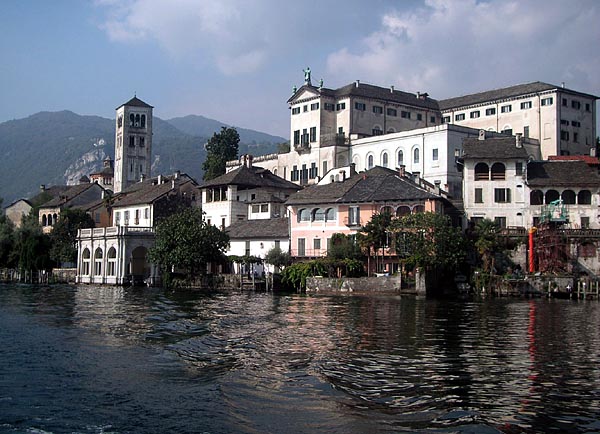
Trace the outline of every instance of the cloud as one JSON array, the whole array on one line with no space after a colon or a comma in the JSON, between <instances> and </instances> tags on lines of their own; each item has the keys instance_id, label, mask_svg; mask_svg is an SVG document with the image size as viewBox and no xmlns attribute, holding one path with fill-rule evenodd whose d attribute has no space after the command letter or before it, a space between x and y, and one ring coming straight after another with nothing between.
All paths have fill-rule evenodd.
<instances>
[{"instance_id":1,"label":"cloud","mask_svg":"<svg viewBox=\"0 0 600 434\"><path fill-rule=\"evenodd\" d=\"M240 0L221 0L215 2L192 0L171 0L167 2L160 0L135 0L126 4L110 0L100 0L95 3L107 12L101 27L113 42L134 44L146 41L154 41L177 61L190 61L194 63L209 63L217 66L224 74L231 75L252 72L260 68L267 59L264 36L259 27L250 28L245 21L252 22L251 3Z\"/></svg>"},{"instance_id":2,"label":"cloud","mask_svg":"<svg viewBox=\"0 0 600 434\"><path fill-rule=\"evenodd\" d=\"M398 88L409 91L427 91L436 99L537 80L558 84L565 80L568 87L587 92L597 92L600 85L598 70L600 59L600 27L596 24L600 18L600 4L593 0L566 3L561 0L504 1L455 0L426 0L423 6L410 10L388 12L381 17L379 29L362 38L357 44L334 51L327 57L327 69L329 73L346 81L361 79L382 85L394 84Z\"/></svg>"}]
</instances>

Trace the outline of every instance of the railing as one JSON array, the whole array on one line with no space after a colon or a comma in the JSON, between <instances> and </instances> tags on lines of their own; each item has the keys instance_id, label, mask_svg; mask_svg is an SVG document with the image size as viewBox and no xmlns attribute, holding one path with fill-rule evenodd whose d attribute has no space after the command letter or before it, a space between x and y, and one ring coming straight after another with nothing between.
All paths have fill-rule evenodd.
<instances>
[{"instance_id":1,"label":"railing","mask_svg":"<svg viewBox=\"0 0 600 434\"><path fill-rule=\"evenodd\" d=\"M78 235L79 237L88 238L94 238L99 237L120 235L150 233L154 233L154 229L151 227L140 227L118 226L111 227L102 228L84 229L80 229Z\"/></svg>"},{"instance_id":2,"label":"railing","mask_svg":"<svg viewBox=\"0 0 600 434\"><path fill-rule=\"evenodd\" d=\"M345 217L344 220L344 224L349 227L357 227L362 226L360 219L361 218L355 218Z\"/></svg>"},{"instance_id":3,"label":"railing","mask_svg":"<svg viewBox=\"0 0 600 434\"><path fill-rule=\"evenodd\" d=\"M291 249L290 253L292 257L323 257L327 255L327 249L323 248L321 249Z\"/></svg>"}]
</instances>

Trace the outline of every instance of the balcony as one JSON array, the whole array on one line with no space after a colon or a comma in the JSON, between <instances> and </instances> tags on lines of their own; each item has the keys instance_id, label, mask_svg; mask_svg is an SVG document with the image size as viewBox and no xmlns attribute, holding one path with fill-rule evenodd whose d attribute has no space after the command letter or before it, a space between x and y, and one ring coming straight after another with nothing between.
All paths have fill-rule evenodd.
<instances>
[{"instance_id":1,"label":"balcony","mask_svg":"<svg viewBox=\"0 0 600 434\"><path fill-rule=\"evenodd\" d=\"M360 227L362 226L361 221L359 217L348 217L344 218L344 224L348 227Z\"/></svg>"}]
</instances>

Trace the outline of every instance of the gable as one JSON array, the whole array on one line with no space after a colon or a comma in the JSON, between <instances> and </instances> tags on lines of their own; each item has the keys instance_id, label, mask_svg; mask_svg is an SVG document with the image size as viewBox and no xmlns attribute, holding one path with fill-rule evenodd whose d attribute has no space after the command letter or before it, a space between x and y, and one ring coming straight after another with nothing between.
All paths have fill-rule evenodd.
<instances>
[{"instance_id":1,"label":"gable","mask_svg":"<svg viewBox=\"0 0 600 434\"><path fill-rule=\"evenodd\" d=\"M308 99L311 99L316 97L320 97L320 94L316 88L311 87L307 86L303 86L292 96L288 102L292 105Z\"/></svg>"}]
</instances>

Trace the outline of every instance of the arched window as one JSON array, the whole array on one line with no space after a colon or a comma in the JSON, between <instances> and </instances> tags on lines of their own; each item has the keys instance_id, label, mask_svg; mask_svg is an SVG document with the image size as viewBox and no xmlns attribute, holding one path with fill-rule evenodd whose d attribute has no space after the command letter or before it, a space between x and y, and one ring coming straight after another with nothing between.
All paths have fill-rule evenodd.
<instances>
[{"instance_id":1,"label":"arched window","mask_svg":"<svg viewBox=\"0 0 600 434\"><path fill-rule=\"evenodd\" d=\"M310 221L311 215L310 216L310 211L307 209L302 209L298 211L298 222L305 222Z\"/></svg>"},{"instance_id":2,"label":"arched window","mask_svg":"<svg viewBox=\"0 0 600 434\"><path fill-rule=\"evenodd\" d=\"M544 195L542 191L540 190L534 190L530 192L530 205L542 205L544 200Z\"/></svg>"},{"instance_id":3,"label":"arched window","mask_svg":"<svg viewBox=\"0 0 600 434\"><path fill-rule=\"evenodd\" d=\"M562 192L561 197L563 201L563 203L568 205L572 205L576 203L576 196L573 190L566 190Z\"/></svg>"},{"instance_id":4,"label":"arched window","mask_svg":"<svg viewBox=\"0 0 600 434\"><path fill-rule=\"evenodd\" d=\"M277 176L277 169L274 169L273 172L274 175Z\"/></svg>"},{"instance_id":5,"label":"arched window","mask_svg":"<svg viewBox=\"0 0 600 434\"><path fill-rule=\"evenodd\" d=\"M42 217L42 226L47 226L47 218L45 214L43 214Z\"/></svg>"},{"instance_id":6,"label":"arched window","mask_svg":"<svg viewBox=\"0 0 600 434\"><path fill-rule=\"evenodd\" d=\"M146 117L143 113L141 116L141 128L145 128L146 124Z\"/></svg>"},{"instance_id":7,"label":"arched window","mask_svg":"<svg viewBox=\"0 0 600 434\"><path fill-rule=\"evenodd\" d=\"M399 206L396 211L396 216L399 217L411 214L411 210L410 207L406 206Z\"/></svg>"},{"instance_id":8,"label":"arched window","mask_svg":"<svg viewBox=\"0 0 600 434\"><path fill-rule=\"evenodd\" d=\"M489 180L489 168L487 164L481 162L476 164L474 169L475 179L476 181L481 180Z\"/></svg>"},{"instance_id":9,"label":"arched window","mask_svg":"<svg viewBox=\"0 0 600 434\"><path fill-rule=\"evenodd\" d=\"M336 210L333 208L328 208L326 211L325 217L326 221L335 221L336 219Z\"/></svg>"},{"instance_id":10,"label":"arched window","mask_svg":"<svg viewBox=\"0 0 600 434\"><path fill-rule=\"evenodd\" d=\"M380 209L380 214L387 214L392 215L394 214L393 209L393 208L389 206L385 206Z\"/></svg>"},{"instance_id":11,"label":"arched window","mask_svg":"<svg viewBox=\"0 0 600 434\"><path fill-rule=\"evenodd\" d=\"M358 156L354 156L353 158L353 162L355 165L355 169L356 171L360 171L360 157Z\"/></svg>"},{"instance_id":12,"label":"arched window","mask_svg":"<svg viewBox=\"0 0 600 434\"><path fill-rule=\"evenodd\" d=\"M396 132L394 128L388 128L387 133L389 134L394 133Z\"/></svg>"},{"instance_id":13,"label":"arched window","mask_svg":"<svg viewBox=\"0 0 600 434\"><path fill-rule=\"evenodd\" d=\"M413 208L412 213L415 214L417 213L421 213L425 212L425 207L422 205L417 205Z\"/></svg>"},{"instance_id":14,"label":"arched window","mask_svg":"<svg viewBox=\"0 0 600 434\"><path fill-rule=\"evenodd\" d=\"M82 258L81 271L82 275L86 276L90 276L90 271L91 253L89 249L85 248L82 254Z\"/></svg>"},{"instance_id":15,"label":"arched window","mask_svg":"<svg viewBox=\"0 0 600 434\"><path fill-rule=\"evenodd\" d=\"M548 190L545 195L545 203L548 204L549 204L554 201L559 199L560 197L558 191L554 190Z\"/></svg>"},{"instance_id":16,"label":"arched window","mask_svg":"<svg viewBox=\"0 0 600 434\"><path fill-rule=\"evenodd\" d=\"M374 165L374 160L373 155L369 155L367 158L367 169L372 169Z\"/></svg>"},{"instance_id":17,"label":"arched window","mask_svg":"<svg viewBox=\"0 0 600 434\"><path fill-rule=\"evenodd\" d=\"M418 164L420 160L420 153L419 148L415 148L413 152L413 162L414 164Z\"/></svg>"},{"instance_id":18,"label":"arched window","mask_svg":"<svg viewBox=\"0 0 600 434\"><path fill-rule=\"evenodd\" d=\"M501 163L494 163L491 168L491 179L494 180L505 180L505 165Z\"/></svg>"},{"instance_id":19,"label":"arched window","mask_svg":"<svg viewBox=\"0 0 600 434\"><path fill-rule=\"evenodd\" d=\"M55 225L57 223L58 219L58 216L55 212L52 217L52 221L51 225Z\"/></svg>"},{"instance_id":20,"label":"arched window","mask_svg":"<svg viewBox=\"0 0 600 434\"><path fill-rule=\"evenodd\" d=\"M577 198L577 203L581 205L587 205L591 204L591 192L588 190L582 190L578 193Z\"/></svg>"},{"instance_id":21,"label":"arched window","mask_svg":"<svg viewBox=\"0 0 600 434\"><path fill-rule=\"evenodd\" d=\"M107 275L110 276L116 276L116 250L113 246L108 250L107 257L108 261L107 266Z\"/></svg>"},{"instance_id":22,"label":"arched window","mask_svg":"<svg viewBox=\"0 0 600 434\"><path fill-rule=\"evenodd\" d=\"M137 114L135 116L135 127L139 127L140 125L140 116L141 115Z\"/></svg>"},{"instance_id":23,"label":"arched window","mask_svg":"<svg viewBox=\"0 0 600 434\"><path fill-rule=\"evenodd\" d=\"M321 208L314 208L312 212L312 220L315 221L325 221L325 210Z\"/></svg>"},{"instance_id":24,"label":"arched window","mask_svg":"<svg viewBox=\"0 0 600 434\"><path fill-rule=\"evenodd\" d=\"M130 122L130 127L133 127L135 123L135 116L134 114L130 114L129 118Z\"/></svg>"},{"instance_id":25,"label":"arched window","mask_svg":"<svg viewBox=\"0 0 600 434\"><path fill-rule=\"evenodd\" d=\"M99 276L103 275L102 274L102 265L103 253L100 247L95 250L94 259L94 275Z\"/></svg>"},{"instance_id":26,"label":"arched window","mask_svg":"<svg viewBox=\"0 0 600 434\"><path fill-rule=\"evenodd\" d=\"M402 150L398 150L397 155L397 165L399 166L404 165L403 155L403 151Z\"/></svg>"},{"instance_id":27,"label":"arched window","mask_svg":"<svg viewBox=\"0 0 600 434\"><path fill-rule=\"evenodd\" d=\"M387 168L388 166L388 156L387 152L384 152L382 155L382 166Z\"/></svg>"}]
</instances>

